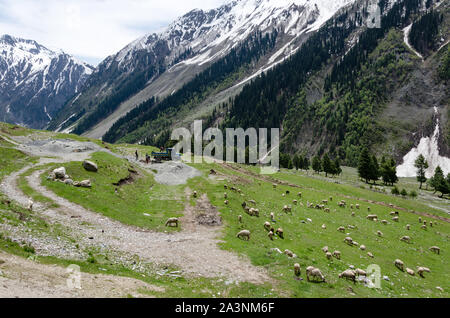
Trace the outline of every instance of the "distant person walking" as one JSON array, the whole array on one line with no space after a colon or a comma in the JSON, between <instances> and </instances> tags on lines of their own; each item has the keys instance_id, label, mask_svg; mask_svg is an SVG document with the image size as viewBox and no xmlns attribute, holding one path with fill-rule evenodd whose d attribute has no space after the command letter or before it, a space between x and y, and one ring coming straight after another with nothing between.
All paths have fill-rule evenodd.
<instances>
[{"instance_id":1,"label":"distant person walking","mask_svg":"<svg viewBox=\"0 0 450 318\"><path fill-rule=\"evenodd\" d=\"M139 159L138 151L136 149L135 153L136 161L140 160Z\"/></svg>"},{"instance_id":2,"label":"distant person walking","mask_svg":"<svg viewBox=\"0 0 450 318\"><path fill-rule=\"evenodd\" d=\"M149 153L146 153L146 164L149 164L150 158L151 157L147 154Z\"/></svg>"}]
</instances>

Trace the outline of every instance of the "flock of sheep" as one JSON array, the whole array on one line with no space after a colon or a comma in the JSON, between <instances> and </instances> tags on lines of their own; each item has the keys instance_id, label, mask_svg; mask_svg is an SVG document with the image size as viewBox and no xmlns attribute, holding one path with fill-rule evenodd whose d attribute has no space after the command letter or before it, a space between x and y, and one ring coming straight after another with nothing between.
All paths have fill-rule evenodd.
<instances>
[{"instance_id":1,"label":"flock of sheep","mask_svg":"<svg viewBox=\"0 0 450 318\"><path fill-rule=\"evenodd\" d=\"M272 224L276 222L275 217L275 212L270 212L270 221L264 221L263 228L268 232L267 236L271 241L277 236L284 240L284 233L283 229L279 227L275 229ZM345 270L337 276L355 282L356 283L358 277L367 277L367 272L361 269L352 267ZM307 281L326 282L325 277L320 269L309 265L306 269L306 277ZM260 211L256 207L256 202L253 200L247 200L241 204L243 211L252 217L260 217ZM306 202L306 208L319 209L327 213L331 212L329 205L333 200L332 196L316 204L314 203ZM321 249L328 260L335 258L341 260L341 252L337 250L331 252L327 245ZM362 251L366 251L366 246L355 241L350 236L346 236L343 241L350 246L357 246ZM251 232L247 229L243 229L236 234L237 238L242 240L249 241L251 237ZM403 261L397 258L394 262L394 266L403 272L405 267ZM352 217L356 216L356 211L361 209L360 204L351 204L350 207ZM421 266L417 268L417 274L423 278L425 272L430 272L429 268ZM166 221L166 226L178 226L178 218L171 218ZM393 222L399 222L399 211L393 211L389 213ZM347 227L341 226L336 229L344 234L349 229L354 229L357 227L352 225L347 225ZM301 275L301 267L299 263L294 263L294 275L298 277ZM298 199L292 201L293 205L298 205L305 206L300 201L302 197L302 192L297 192ZM378 222L378 216L375 214L368 214L366 219L373 222ZM242 193L241 189L224 185L225 190L230 190L238 193ZM284 205L281 210L285 213L292 213L292 207L289 205ZM428 249L439 255L441 249L437 246L433 246ZM290 250L285 250L283 253L292 258L298 257ZM408 236L402 236L399 241L410 243L412 239ZM426 229L427 225L427 221L422 221L421 217L418 218L422 229ZM336 204L341 208L346 208L347 204L343 199ZM223 196L225 205L229 205L229 195L225 192ZM410 275L415 275L415 271L410 268L406 268L406 272ZM282 193L283 198L289 195L290 190ZM242 223L243 218L242 215L238 215L238 222ZM379 222L384 225L390 224L384 219ZM378 230L376 236L383 237L383 233ZM370 258L374 258L374 255L368 251L367 254ZM406 230L410 230L412 225L406 224ZM326 225L322 224L322 229L327 229ZM197 191L192 195L197 198ZM428 225L433 226L433 222L430 221ZM277 185L273 183L273 188L276 189ZM371 212L370 206L366 211ZM390 207L395 207L390 203ZM308 221L313 222L309 218Z\"/></svg>"}]
</instances>

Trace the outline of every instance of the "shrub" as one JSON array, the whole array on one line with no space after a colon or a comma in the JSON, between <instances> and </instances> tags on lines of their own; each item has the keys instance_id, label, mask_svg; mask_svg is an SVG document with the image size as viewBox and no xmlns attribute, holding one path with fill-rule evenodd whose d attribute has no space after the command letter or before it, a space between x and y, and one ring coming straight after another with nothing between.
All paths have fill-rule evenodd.
<instances>
[{"instance_id":1,"label":"shrub","mask_svg":"<svg viewBox=\"0 0 450 318\"><path fill-rule=\"evenodd\" d=\"M399 189L398 189L395 185L391 191L392 194L395 195L399 195L400 193Z\"/></svg>"},{"instance_id":2,"label":"shrub","mask_svg":"<svg viewBox=\"0 0 450 318\"><path fill-rule=\"evenodd\" d=\"M400 193L403 197L407 196L408 194L406 190L404 189L402 189Z\"/></svg>"},{"instance_id":3,"label":"shrub","mask_svg":"<svg viewBox=\"0 0 450 318\"><path fill-rule=\"evenodd\" d=\"M415 198L418 196L417 192L413 190L409 193L410 197Z\"/></svg>"}]
</instances>

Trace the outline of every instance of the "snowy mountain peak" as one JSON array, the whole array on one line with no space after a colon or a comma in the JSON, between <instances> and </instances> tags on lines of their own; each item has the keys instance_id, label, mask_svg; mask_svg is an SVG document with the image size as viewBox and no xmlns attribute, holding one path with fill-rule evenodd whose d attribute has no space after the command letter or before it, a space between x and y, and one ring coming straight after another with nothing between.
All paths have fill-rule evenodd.
<instances>
[{"instance_id":1,"label":"snowy mountain peak","mask_svg":"<svg viewBox=\"0 0 450 318\"><path fill-rule=\"evenodd\" d=\"M205 63L213 60L223 55L240 42L244 40L253 32L257 30L264 32L269 32L275 28L279 29L292 36L296 36L303 32L316 30L340 9L356 0L233 0L216 9L205 11L197 9L191 11L176 20L168 26L166 30L158 34L152 33L136 40L128 45L107 62L111 63L114 60L123 66L133 59L134 52L143 50L149 52L155 51L156 47L159 51L163 46L169 53L166 60L169 64L185 51L191 49L196 56L199 52L202 56L186 63Z\"/></svg>"},{"instance_id":2,"label":"snowy mountain peak","mask_svg":"<svg viewBox=\"0 0 450 318\"><path fill-rule=\"evenodd\" d=\"M0 37L0 120L21 124L35 128L43 128L57 111L63 106L67 98L78 92L85 80L93 72L93 67L79 61L60 50L56 51L50 50L33 40L28 40L6 35Z\"/></svg>"}]
</instances>

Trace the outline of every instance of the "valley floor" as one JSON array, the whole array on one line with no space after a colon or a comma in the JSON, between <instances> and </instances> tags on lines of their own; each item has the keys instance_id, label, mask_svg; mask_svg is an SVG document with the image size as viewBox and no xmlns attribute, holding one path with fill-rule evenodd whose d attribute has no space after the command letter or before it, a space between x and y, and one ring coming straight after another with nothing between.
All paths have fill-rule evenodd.
<instances>
[{"instance_id":1,"label":"valley floor","mask_svg":"<svg viewBox=\"0 0 450 318\"><path fill-rule=\"evenodd\" d=\"M393 197L379 185L372 189L358 181L353 169L345 169L342 177L332 179L297 171L282 171L272 176L258 175L258 168L227 164L179 164L147 165L134 159L136 147L142 154L151 153L152 147L129 145L111 145L81 137L28 130L0 123L0 146L2 168L0 179L0 297L322 297L449 297L448 287L450 280L448 248L450 230L449 201L440 199L425 191L421 191L418 199ZM383 278L379 289L369 288L365 282L351 283L338 278L338 274L350 266L365 268L376 263L381 269ZM91 179L93 185L91 189L78 188L46 179L49 172L63 165L73 180ZM408 267L428 266L432 271L423 277L409 275L396 269L393 264L396 258L402 259ZM305 268L311 265L319 267L327 278L327 283L306 283ZM263 227L264 221L270 221L269 212L274 212L273 227L283 227L285 238L277 237L271 241ZM67 267L74 264L81 268L81 289L69 288ZM367 247L367 251L342 243L345 235L335 230L341 226L345 227L345 233ZM251 200L260 211L260 217L251 217L242 208L240 203ZM342 259L327 259L321 249L325 245L342 252ZM87 159L95 161L100 169L96 173L85 171L80 163ZM251 231L250 242L239 240L235 234L244 228ZM366 220L367 213L375 213L386 220L387 225ZM316 205L326 199L329 212L306 207L310 203ZM179 228L164 227L168 217L179 217ZM302 266L302 280L297 280L293 275L294 262ZM400 223L393 222L389 212L394 209L400 212ZM413 180L402 180L400 187L414 188ZM426 231L420 228L418 216L429 222ZM441 255L434 254L428 248L433 245L441 246ZM411 244L401 242L398 238L408 234L412 239ZM293 251L297 257L291 258L284 254L285 249ZM292 206L292 213L281 212L284 205ZM339 200L346 200L346 208L338 207ZM33 202L32 212L27 208L30 198ZM407 223L412 225L410 231L404 230ZM376 235L377 230L382 230L382 237ZM376 258L367 257L369 250ZM357 203L362 209L353 210Z\"/></svg>"}]
</instances>

